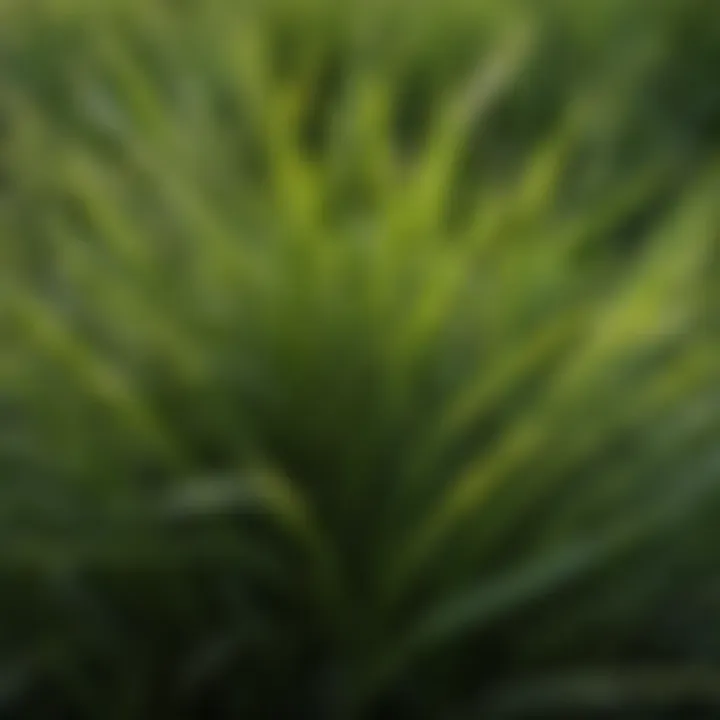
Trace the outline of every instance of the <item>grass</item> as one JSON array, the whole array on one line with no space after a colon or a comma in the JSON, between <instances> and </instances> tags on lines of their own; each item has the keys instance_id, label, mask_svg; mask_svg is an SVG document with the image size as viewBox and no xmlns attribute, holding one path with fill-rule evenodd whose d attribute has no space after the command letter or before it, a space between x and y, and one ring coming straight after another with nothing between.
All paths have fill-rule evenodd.
<instances>
[{"instance_id":1,"label":"grass","mask_svg":"<svg viewBox=\"0 0 720 720\"><path fill-rule=\"evenodd\" d=\"M0 228L3 353L0 371L3 615L0 642L2 715L17 718L294 717L586 717L599 710L614 717L663 717L673 707L717 714L716 519L718 496L718 190L709 84L678 109L656 112L680 59L695 72L695 56L674 49L701 5L589 4L586 16L556 2L541 11L493 3L405 6L207 3L172 9L157 1L94 5L77 1L8 6L2 40L3 188ZM718 13L709 8L697 47L711 54ZM683 117L695 100L701 127Z\"/></svg>"}]
</instances>

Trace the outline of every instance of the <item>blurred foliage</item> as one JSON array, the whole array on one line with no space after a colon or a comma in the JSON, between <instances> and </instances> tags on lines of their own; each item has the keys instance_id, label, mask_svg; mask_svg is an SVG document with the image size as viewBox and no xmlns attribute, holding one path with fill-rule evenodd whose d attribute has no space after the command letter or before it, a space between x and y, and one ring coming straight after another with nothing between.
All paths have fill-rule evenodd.
<instances>
[{"instance_id":1,"label":"blurred foliage","mask_svg":"<svg viewBox=\"0 0 720 720\"><path fill-rule=\"evenodd\" d=\"M295 718L720 717L718 369L720 130L720 5L703 0L496 2L232 2L228 0L15 0L0 7L0 511L1 555L0 716L11 718Z\"/></svg>"}]
</instances>

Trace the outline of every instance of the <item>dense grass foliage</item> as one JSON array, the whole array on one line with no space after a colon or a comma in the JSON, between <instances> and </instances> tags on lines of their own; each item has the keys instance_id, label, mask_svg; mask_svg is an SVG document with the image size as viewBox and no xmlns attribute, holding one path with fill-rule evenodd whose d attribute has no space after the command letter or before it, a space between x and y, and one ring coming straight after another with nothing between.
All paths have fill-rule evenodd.
<instances>
[{"instance_id":1,"label":"dense grass foliage","mask_svg":"<svg viewBox=\"0 0 720 720\"><path fill-rule=\"evenodd\" d=\"M0 716L11 718L436 718L720 716L720 588L717 516L720 509L719 234L720 9L701 1L325 3L46 0L5 4L0 12L0 530L1 537Z\"/></svg>"}]
</instances>

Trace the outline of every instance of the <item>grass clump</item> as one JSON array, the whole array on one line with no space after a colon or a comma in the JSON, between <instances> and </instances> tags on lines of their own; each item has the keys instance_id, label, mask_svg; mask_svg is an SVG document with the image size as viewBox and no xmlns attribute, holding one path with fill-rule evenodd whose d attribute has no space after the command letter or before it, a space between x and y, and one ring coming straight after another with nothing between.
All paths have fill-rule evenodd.
<instances>
[{"instance_id":1,"label":"grass clump","mask_svg":"<svg viewBox=\"0 0 720 720\"><path fill-rule=\"evenodd\" d=\"M97 6L75 0L9 8L3 46L2 319L0 490L3 542L2 711L8 717L428 717L586 717L594 711L653 717L685 703L717 709L716 530L718 490L717 173L713 157L715 108L702 92L701 128L680 115L654 116L683 22L697 22L668 2L646 15L642 3L587 5L595 24L558 2L539 12L517 4L426 4L422 8L269 4L127 2ZM709 8L703 28L710 48L716 13Z\"/></svg>"}]
</instances>

